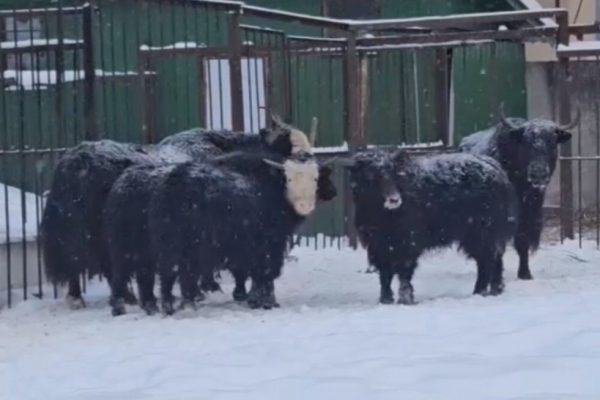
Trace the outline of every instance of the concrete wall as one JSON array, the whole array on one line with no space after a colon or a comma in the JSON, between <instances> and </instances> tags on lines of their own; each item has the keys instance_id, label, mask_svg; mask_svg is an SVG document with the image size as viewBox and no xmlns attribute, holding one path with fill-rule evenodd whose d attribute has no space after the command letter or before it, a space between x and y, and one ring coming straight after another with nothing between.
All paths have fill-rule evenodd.
<instances>
[{"instance_id":1,"label":"concrete wall","mask_svg":"<svg viewBox=\"0 0 600 400\"><path fill-rule=\"evenodd\" d=\"M599 148L600 134L600 61L572 61L571 70L573 78L572 85L572 95L573 107L581 109L582 117L580 130L574 132L572 146L574 155L591 156L600 154ZM556 63L550 62L528 63L527 70L528 110L529 118L544 118L556 120L555 104L557 104L555 78ZM574 199L575 207L579 210L579 189L581 185L581 209L594 209L598 203L597 191L600 181L598 161L583 161L580 168L578 161L573 163ZM557 169L547 193L546 205L551 207L560 205L559 169Z\"/></svg>"}]
</instances>

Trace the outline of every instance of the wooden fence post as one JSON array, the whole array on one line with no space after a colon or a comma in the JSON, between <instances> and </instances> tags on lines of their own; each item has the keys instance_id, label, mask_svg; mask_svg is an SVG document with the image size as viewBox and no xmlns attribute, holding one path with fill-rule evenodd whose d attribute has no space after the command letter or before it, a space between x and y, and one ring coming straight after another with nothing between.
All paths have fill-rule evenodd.
<instances>
[{"instance_id":1,"label":"wooden fence post","mask_svg":"<svg viewBox=\"0 0 600 400\"><path fill-rule=\"evenodd\" d=\"M228 33L230 78L231 100L231 105L232 127L234 131L244 131L244 125L243 91L242 80L242 47L240 29L240 12L239 11L232 11L229 16L229 29Z\"/></svg>"},{"instance_id":2,"label":"wooden fence post","mask_svg":"<svg viewBox=\"0 0 600 400\"><path fill-rule=\"evenodd\" d=\"M95 85L96 81L94 59L93 24L93 20L94 2L87 5L84 9L82 18L83 20L84 59L84 79L85 83L84 88L85 96L84 103L85 133L86 140L98 140L96 123L95 94Z\"/></svg>"},{"instance_id":3,"label":"wooden fence post","mask_svg":"<svg viewBox=\"0 0 600 400\"><path fill-rule=\"evenodd\" d=\"M560 185L561 191L560 198L561 203L560 212L561 228L562 238L574 239L574 218L573 189L573 174L572 161L566 160L561 162L560 167ZM569 59L568 57L560 57L558 65L558 115L560 124L568 124L571 120L571 112ZM569 29L568 12L565 11L556 18L559 25L558 38L558 43L564 45L568 45L570 40L569 35ZM561 145L560 154L563 157L572 157L572 143L569 141Z\"/></svg>"}]
</instances>

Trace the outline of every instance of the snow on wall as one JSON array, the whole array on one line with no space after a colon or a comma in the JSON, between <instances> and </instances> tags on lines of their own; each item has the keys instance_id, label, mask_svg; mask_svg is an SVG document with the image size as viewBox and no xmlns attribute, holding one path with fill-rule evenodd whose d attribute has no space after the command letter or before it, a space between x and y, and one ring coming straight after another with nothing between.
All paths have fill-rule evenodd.
<instances>
[{"instance_id":1,"label":"snow on wall","mask_svg":"<svg viewBox=\"0 0 600 400\"><path fill-rule=\"evenodd\" d=\"M58 79L57 70L6 70L4 73L4 80L14 79L17 85L25 90L29 90L50 85L55 85ZM63 72L62 81L63 83L68 82L83 81L85 78L85 72L82 70L67 70ZM113 77L136 76L139 74L133 71L121 72L97 70L95 72L96 77ZM149 71L147 74L151 74Z\"/></svg>"},{"instance_id":2,"label":"snow on wall","mask_svg":"<svg viewBox=\"0 0 600 400\"><path fill-rule=\"evenodd\" d=\"M21 242L24 236L27 241L35 240L37 236L37 215L41 215L41 208L43 204L38 196L32 193L24 192L24 203L21 190L17 188L0 183L0 244L7 243L10 239L10 243ZM23 231L23 210L25 213L24 233ZM40 209L36 215L36 208L39 203ZM8 198L8 211L7 208L7 196Z\"/></svg>"}]
</instances>

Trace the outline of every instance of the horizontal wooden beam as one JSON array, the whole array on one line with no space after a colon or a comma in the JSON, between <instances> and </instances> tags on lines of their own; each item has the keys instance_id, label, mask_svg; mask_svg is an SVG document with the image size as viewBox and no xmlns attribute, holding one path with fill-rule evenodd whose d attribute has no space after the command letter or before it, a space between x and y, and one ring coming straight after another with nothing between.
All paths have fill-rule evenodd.
<instances>
[{"instance_id":1,"label":"horizontal wooden beam","mask_svg":"<svg viewBox=\"0 0 600 400\"><path fill-rule=\"evenodd\" d=\"M362 30L369 31L386 30L402 28L421 28L442 29L468 27L495 23L500 24L508 22L525 21L533 19L552 18L566 10L559 8L552 8L550 9L510 11L475 14L463 14L444 16L440 16L420 18L377 20L371 20L353 21L349 24L349 28L353 30Z\"/></svg>"}]
</instances>

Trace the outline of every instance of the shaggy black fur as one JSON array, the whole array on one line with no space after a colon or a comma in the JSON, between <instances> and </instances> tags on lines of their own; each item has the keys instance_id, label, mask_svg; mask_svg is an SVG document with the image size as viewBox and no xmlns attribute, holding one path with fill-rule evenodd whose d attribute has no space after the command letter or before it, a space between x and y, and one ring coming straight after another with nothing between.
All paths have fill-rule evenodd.
<instances>
[{"instance_id":1,"label":"shaggy black fur","mask_svg":"<svg viewBox=\"0 0 600 400\"><path fill-rule=\"evenodd\" d=\"M291 153L290 133L263 130L260 135L206 131L197 129L174 135L165 139L158 145L143 146L104 140L96 142L84 142L66 152L59 162L54 172L53 182L43 214L40 228L46 273L53 282L60 284L69 283L68 296L83 306L79 277L83 273L93 274L103 273L110 279L109 258L103 231L102 211L109 192L113 184L126 168L135 165L160 165L214 157L237 148L258 149L269 146L287 156ZM135 302L133 295L127 295L129 302Z\"/></svg>"},{"instance_id":2,"label":"shaggy black fur","mask_svg":"<svg viewBox=\"0 0 600 400\"><path fill-rule=\"evenodd\" d=\"M276 153L237 152L203 163L185 163L174 168L158 186L150 201L149 214L149 224L152 248L157 251L158 269L161 279L161 299L164 313L174 313L172 291L173 282L179 277L184 305L192 305L199 275L212 273L216 268L227 268L233 275L236 282L234 297L238 300L248 299L249 306L268 308L277 307L274 290L274 280L280 275L284 260L286 240L303 220L292 208L285 196L286 179L283 172L266 164L263 157L282 163L285 159ZM249 275L253 279L250 293L246 294L245 283Z\"/></svg>"},{"instance_id":3,"label":"shaggy black fur","mask_svg":"<svg viewBox=\"0 0 600 400\"><path fill-rule=\"evenodd\" d=\"M512 237L516 223L516 201L513 188L504 172L494 159L464 154L449 154L415 158L401 152L393 154L385 152L365 151L354 156L354 164L350 169L353 195L356 207L355 220L361 241L368 251L369 263L379 271L381 287L380 302L389 304L394 301L391 283L394 275L398 275L400 282L398 303L412 304L414 300L411 280L420 256L424 251L457 243L466 255L476 260L478 268L478 278L474 290L475 294L485 294L491 284L491 294L499 294L503 291L502 272L502 257L507 243Z\"/></svg>"},{"instance_id":4,"label":"shaggy black fur","mask_svg":"<svg viewBox=\"0 0 600 400\"><path fill-rule=\"evenodd\" d=\"M509 118L510 126L502 122L495 127L473 134L463 139L459 147L461 151L491 156L500 162L516 190L519 204L519 222L514 243L520 259L518 274L519 279L533 279L529 266L529 252L538 248L543 227L543 206L546 188L549 183L556 166L559 144L567 142L571 139L571 134L553 122L544 120L534 120L528 121L523 119Z\"/></svg>"}]
</instances>

